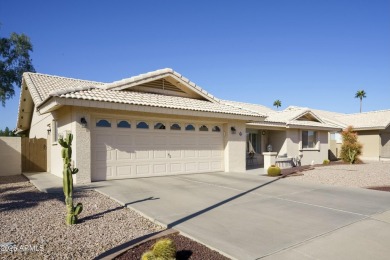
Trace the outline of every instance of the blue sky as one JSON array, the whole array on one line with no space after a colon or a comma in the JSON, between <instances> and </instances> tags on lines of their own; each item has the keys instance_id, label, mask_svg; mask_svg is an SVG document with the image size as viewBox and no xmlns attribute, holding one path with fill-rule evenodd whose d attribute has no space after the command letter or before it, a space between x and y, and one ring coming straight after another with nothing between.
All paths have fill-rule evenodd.
<instances>
[{"instance_id":1,"label":"blue sky","mask_svg":"<svg viewBox=\"0 0 390 260\"><path fill-rule=\"evenodd\" d=\"M390 0L269 0L247 1L127 1L123 0L109 1L29 1L1 0L0 5L0 37L8 37L11 32L24 33L30 37L34 47L32 55L33 63L38 72L68 77L108 82L167 67L172 68L219 98L261 104L272 107L273 101L279 98L282 102L282 108L293 105L350 113L359 112L359 100L353 97L357 90L364 89L368 96L363 102L363 111L390 109ZM0 106L0 130L7 126L15 128L19 95L19 90L14 99L8 101L5 108Z\"/></svg>"}]
</instances>

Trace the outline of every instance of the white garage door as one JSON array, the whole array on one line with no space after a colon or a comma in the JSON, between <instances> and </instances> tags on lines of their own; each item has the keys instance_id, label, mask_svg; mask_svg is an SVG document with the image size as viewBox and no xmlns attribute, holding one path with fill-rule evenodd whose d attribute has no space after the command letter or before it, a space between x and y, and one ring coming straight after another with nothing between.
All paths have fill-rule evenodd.
<instances>
[{"instance_id":1,"label":"white garage door","mask_svg":"<svg viewBox=\"0 0 390 260\"><path fill-rule=\"evenodd\" d=\"M94 181L99 180L129 178L178 174L224 171L223 146L223 135L220 126L210 124L206 125L186 124L177 123L173 124L160 122L154 123L135 121L133 122L124 120L112 122L112 120L97 120L97 125L104 125L107 127L94 127L92 131L92 178Z\"/></svg>"}]
</instances>

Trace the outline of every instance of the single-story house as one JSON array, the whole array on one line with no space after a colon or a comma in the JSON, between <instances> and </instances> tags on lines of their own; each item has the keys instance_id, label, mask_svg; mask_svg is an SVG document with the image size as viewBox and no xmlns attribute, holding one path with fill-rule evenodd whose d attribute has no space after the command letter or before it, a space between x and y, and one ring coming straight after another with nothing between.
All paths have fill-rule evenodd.
<instances>
[{"instance_id":1,"label":"single-story house","mask_svg":"<svg viewBox=\"0 0 390 260\"><path fill-rule=\"evenodd\" d=\"M222 100L212 95L172 69L164 69L109 83L104 83L33 73L24 73L22 83L17 126L19 132L23 132L31 138L47 138L47 171L62 177L62 168L61 147L57 142L59 138L69 132L74 135L73 148L73 165L79 169L76 179L76 183L87 183L101 180L221 171L234 172L242 172L253 166L261 167L264 163L263 153L271 151L278 155L299 160L301 164L319 163L328 158L329 141L328 136L329 131L339 131L340 127L326 121L310 109L294 107L278 112L260 105L251 104Z\"/></svg>"},{"instance_id":2,"label":"single-story house","mask_svg":"<svg viewBox=\"0 0 390 260\"><path fill-rule=\"evenodd\" d=\"M347 114L318 110L313 110L318 114L327 122L335 124L344 129L351 125L358 135L358 140L363 146L360 158L363 160L373 160L377 161L390 159L390 110L382 110L351 114ZM341 143L335 141L336 137L334 136L340 133L336 133L331 136L331 146L330 148L335 155L338 156L341 148Z\"/></svg>"}]
</instances>

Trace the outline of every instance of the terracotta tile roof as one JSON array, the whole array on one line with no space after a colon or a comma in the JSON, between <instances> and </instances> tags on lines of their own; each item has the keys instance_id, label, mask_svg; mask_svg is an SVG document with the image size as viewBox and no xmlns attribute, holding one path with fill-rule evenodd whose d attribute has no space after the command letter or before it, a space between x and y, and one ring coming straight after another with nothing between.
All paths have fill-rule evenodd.
<instances>
[{"instance_id":1,"label":"terracotta tile roof","mask_svg":"<svg viewBox=\"0 0 390 260\"><path fill-rule=\"evenodd\" d=\"M56 92L52 92L50 96L55 96L63 98L79 99L86 100L108 102L147 106L169 108L178 109L198 111L242 115L260 117L260 114L242 109L237 108L220 103L215 103L208 101L188 98L147 93L131 91L125 91L109 90L97 88L86 89L66 92L62 91Z\"/></svg>"},{"instance_id":2,"label":"terracotta tile roof","mask_svg":"<svg viewBox=\"0 0 390 260\"><path fill-rule=\"evenodd\" d=\"M56 91L69 91L94 86L101 86L105 83L98 82L75 79L49 75L36 73L23 73L23 79L28 87L36 107L49 97L51 92Z\"/></svg>"}]
</instances>

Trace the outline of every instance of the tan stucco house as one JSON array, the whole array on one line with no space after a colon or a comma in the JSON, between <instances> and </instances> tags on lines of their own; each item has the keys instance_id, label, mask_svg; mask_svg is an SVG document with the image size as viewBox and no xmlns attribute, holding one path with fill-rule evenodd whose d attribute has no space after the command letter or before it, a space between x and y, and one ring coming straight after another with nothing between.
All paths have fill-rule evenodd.
<instances>
[{"instance_id":1,"label":"tan stucco house","mask_svg":"<svg viewBox=\"0 0 390 260\"><path fill-rule=\"evenodd\" d=\"M340 126L326 121L318 114L307 108L291 107L279 112L260 105L251 104L222 100L212 95L172 69L164 69L109 83L95 82L34 73L24 73L23 78L17 125L19 132L25 132L31 138L47 138L48 171L62 177L62 159L60 155L61 146L57 144L57 139L69 132L74 135L73 150L74 165L80 170L75 179L77 183L87 183L101 180L221 171L232 172L243 172L249 167L261 167L264 163L264 155L272 145L272 149L279 157L297 159L301 164L319 163L328 158L329 143L328 132L341 130Z\"/></svg>"},{"instance_id":2,"label":"tan stucco house","mask_svg":"<svg viewBox=\"0 0 390 260\"><path fill-rule=\"evenodd\" d=\"M386 160L390 160L390 110L382 110L351 114L346 114L326 111L318 110L313 110L318 114L327 122L338 125L344 129L352 125L358 136L358 140L363 144L361 159L364 160L373 160L377 161ZM340 151L341 143L337 144L332 136L330 139L332 153L338 156Z\"/></svg>"}]
</instances>

